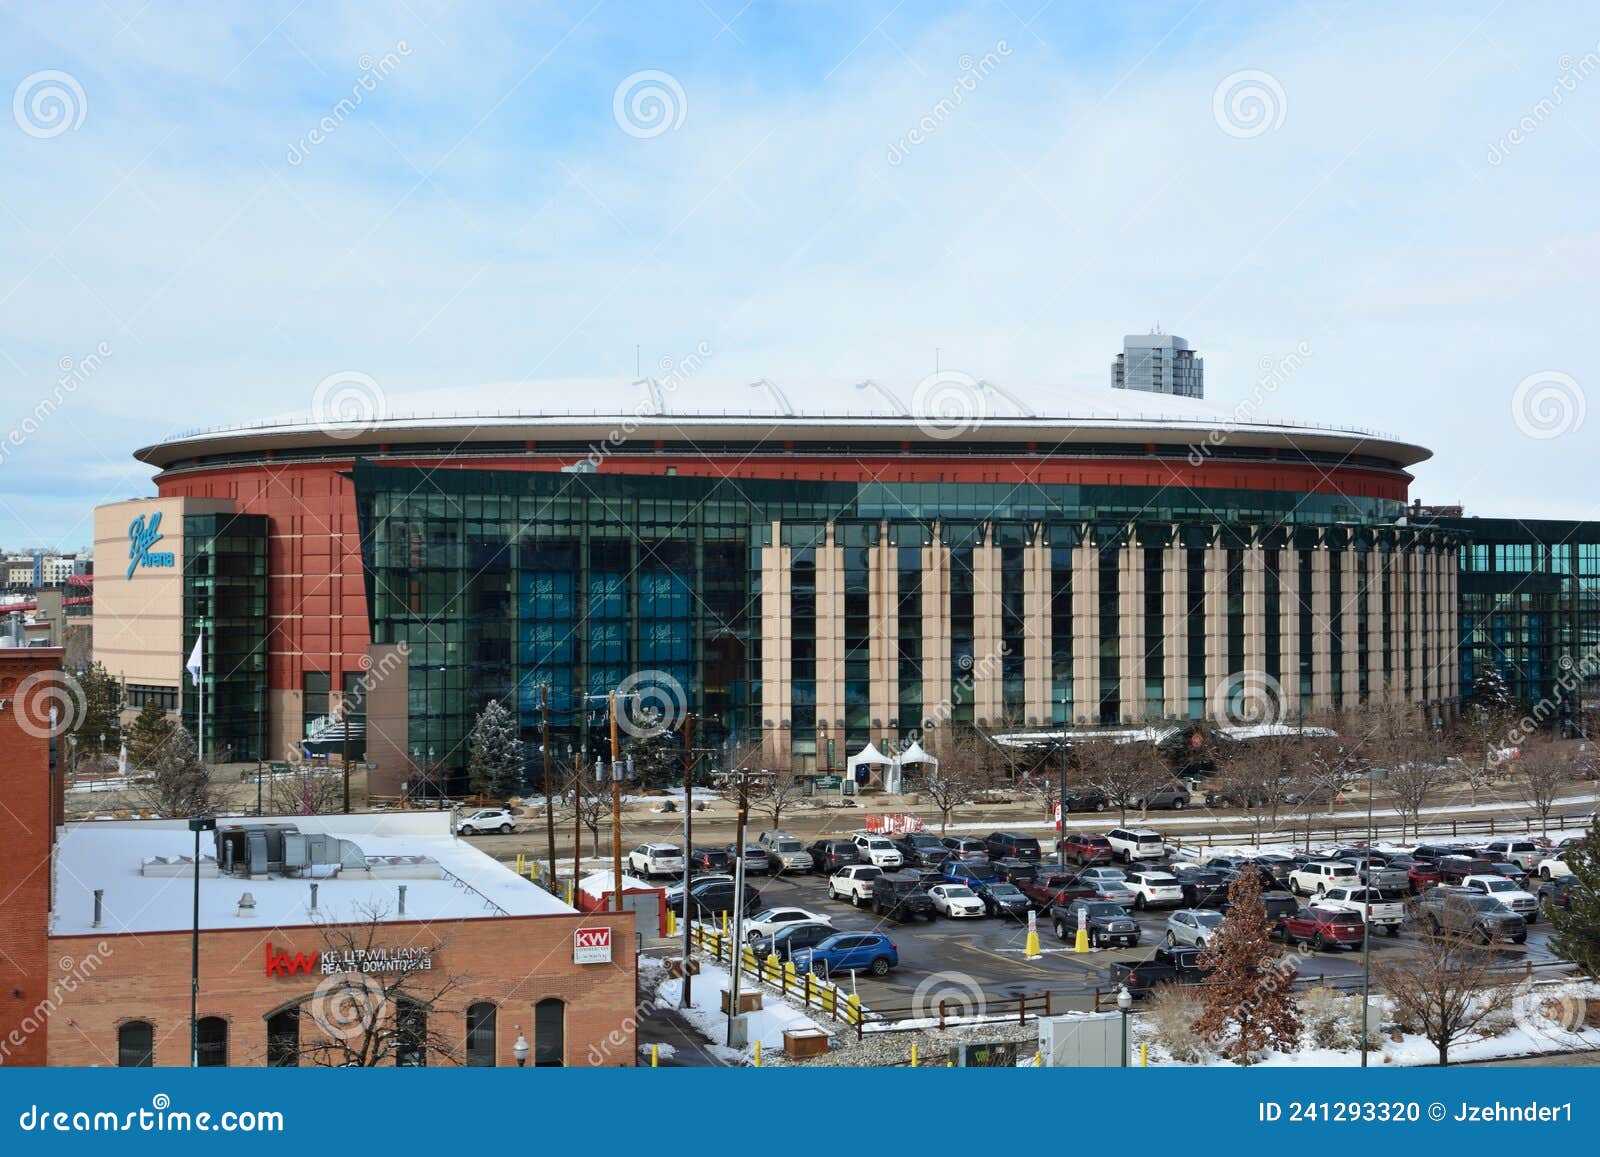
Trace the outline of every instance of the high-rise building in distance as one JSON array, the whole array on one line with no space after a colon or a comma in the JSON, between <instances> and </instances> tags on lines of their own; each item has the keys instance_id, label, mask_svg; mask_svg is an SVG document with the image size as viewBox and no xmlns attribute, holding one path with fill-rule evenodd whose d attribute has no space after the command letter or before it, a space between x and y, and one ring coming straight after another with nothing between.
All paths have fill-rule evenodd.
<instances>
[{"instance_id":1,"label":"high-rise building in distance","mask_svg":"<svg viewBox=\"0 0 1600 1157\"><path fill-rule=\"evenodd\" d=\"M1147 335L1129 335L1124 338L1124 350L1114 360L1111 370L1111 384L1113 388L1197 398L1204 397L1203 362L1186 340L1173 335L1152 333Z\"/></svg>"}]
</instances>

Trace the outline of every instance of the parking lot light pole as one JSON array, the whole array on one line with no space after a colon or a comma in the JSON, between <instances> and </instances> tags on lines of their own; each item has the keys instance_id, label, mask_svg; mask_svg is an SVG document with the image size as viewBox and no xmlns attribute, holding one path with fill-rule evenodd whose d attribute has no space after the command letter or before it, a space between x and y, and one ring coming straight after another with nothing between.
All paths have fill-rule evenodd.
<instances>
[{"instance_id":1,"label":"parking lot light pole","mask_svg":"<svg viewBox=\"0 0 1600 1157\"><path fill-rule=\"evenodd\" d=\"M190 1017L191 1053L191 1067L199 1067L198 1040L199 943L200 915L200 836L202 831L214 831L216 827L215 817L208 815L196 815L188 821L189 828L194 834L193 889L193 911L191 947L191 1013Z\"/></svg>"},{"instance_id":2,"label":"parking lot light pole","mask_svg":"<svg viewBox=\"0 0 1600 1157\"><path fill-rule=\"evenodd\" d=\"M1121 1015L1122 1029L1122 1068L1130 1067L1130 1042L1129 1019L1133 1005L1134 999L1126 984L1119 986L1116 1002Z\"/></svg>"}]
</instances>

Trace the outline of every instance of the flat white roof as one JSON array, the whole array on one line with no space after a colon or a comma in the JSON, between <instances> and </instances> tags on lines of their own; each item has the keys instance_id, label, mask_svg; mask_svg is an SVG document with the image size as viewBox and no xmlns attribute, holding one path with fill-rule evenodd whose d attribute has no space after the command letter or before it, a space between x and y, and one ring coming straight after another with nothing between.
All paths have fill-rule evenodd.
<instances>
[{"instance_id":1,"label":"flat white roof","mask_svg":"<svg viewBox=\"0 0 1600 1157\"><path fill-rule=\"evenodd\" d=\"M454 920L506 916L576 915L576 910L449 832L449 812L423 813L269 817L255 819L221 818L218 826L248 826L257 823L293 823L301 832L330 834L354 841L368 857L421 857L439 864L441 878L318 879L318 908L310 909L310 880L277 876L250 878L205 875L204 864L216 851L213 833L201 833L200 925L203 930L236 930L369 921L377 911L384 922ZM55 898L51 935L107 935L188 930L192 923L193 882L191 870L172 875L143 875L142 863L155 857L182 857L191 865L195 839L184 821L85 821L64 827L54 854ZM256 902L253 916L238 916L239 899L248 891ZM101 926L93 926L94 890L104 890ZM398 915L398 885L406 885L406 914Z\"/></svg>"}]
</instances>

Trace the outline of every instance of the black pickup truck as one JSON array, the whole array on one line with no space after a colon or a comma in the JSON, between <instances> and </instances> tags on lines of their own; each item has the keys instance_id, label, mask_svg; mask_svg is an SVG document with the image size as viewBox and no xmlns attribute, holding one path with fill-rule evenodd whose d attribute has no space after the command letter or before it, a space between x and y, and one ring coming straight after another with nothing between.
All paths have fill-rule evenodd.
<instances>
[{"instance_id":1,"label":"black pickup truck","mask_svg":"<svg viewBox=\"0 0 1600 1157\"><path fill-rule=\"evenodd\" d=\"M1111 981L1114 988L1126 985L1134 997L1146 997L1155 987L1166 983L1197 984L1206 980L1207 972L1198 966L1199 950L1192 947L1158 947L1147 961L1110 964Z\"/></svg>"},{"instance_id":2,"label":"black pickup truck","mask_svg":"<svg viewBox=\"0 0 1600 1157\"><path fill-rule=\"evenodd\" d=\"M872 881L872 908L875 914L902 922L921 916L931 921L937 919L937 913L922 875L915 870L881 874Z\"/></svg>"}]
</instances>

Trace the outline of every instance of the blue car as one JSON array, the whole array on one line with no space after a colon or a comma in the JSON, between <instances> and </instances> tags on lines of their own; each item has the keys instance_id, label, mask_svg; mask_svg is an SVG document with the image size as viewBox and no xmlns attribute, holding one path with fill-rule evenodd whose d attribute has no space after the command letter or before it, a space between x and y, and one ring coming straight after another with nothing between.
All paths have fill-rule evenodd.
<instances>
[{"instance_id":1,"label":"blue car","mask_svg":"<svg viewBox=\"0 0 1600 1157\"><path fill-rule=\"evenodd\" d=\"M829 937L813 947L794 950L792 958L797 970L833 974L851 971L864 971L874 976L883 976L899 964L896 946L886 936L875 933L840 933Z\"/></svg>"},{"instance_id":2,"label":"blue car","mask_svg":"<svg viewBox=\"0 0 1600 1157\"><path fill-rule=\"evenodd\" d=\"M986 861L969 862L952 860L944 863L941 868L945 882L961 884L976 888L978 884L1000 880L1000 872L992 862Z\"/></svg>"}]
</instances>

